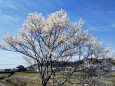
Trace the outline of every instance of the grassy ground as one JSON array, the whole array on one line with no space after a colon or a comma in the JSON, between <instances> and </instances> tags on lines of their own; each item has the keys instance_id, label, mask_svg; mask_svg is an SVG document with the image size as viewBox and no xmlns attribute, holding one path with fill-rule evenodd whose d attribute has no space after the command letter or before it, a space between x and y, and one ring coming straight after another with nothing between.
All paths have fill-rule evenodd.
<instances>
[{"instance_id":1,"label":"grassy ground","mask_svg":"<svg viewBox=\"0 0 115 86\"><path fill-rule=\"evenodd\" d=\"M39 77L39 73L35 72L17 72L13 75L20 76L34 77Z\"/></svg>"},{"instance_id":2,"label":"grassy ground","mask_svg":"<svg viewBox=\"0 0 115 86\"><path fill-rule=\"evenodd\" d=\"M0 74L0 78L8 77L10 75L8 74Z\"/></svg>"},{"instance_id":3,"label":"grassy ground","mask_svg":"<svg viewBox=\"0 0 115 86\"><path fill-rule=\"evenodd\" d=\"M13 76L9 77L7 77L8 75L9 74L5 74L5 75L7 78L5 78L6 82L0 81L0 83L7 85L5 86L13 86L13 85L15 86L41 86L41 83L39 82L41 82L39 78L39 73L33 72L16 72ZM51 86L50 82L49 84L48 82L48 86ZM2 74L1 76L3 76ZM10 84L8 83L12 83ZM11 84L12 84L14 84L12 85Z\"/></svg>"},{"instance_id":4,"label":"grassy ground","mask_svg":"<svg viewBox=\"0 0 115 86\"><path fill-rule=\"evenodd\" d=\"M109 81L114 83L114 86L115 86L115 72L112 72L111 75L112 76L108 78L108 82Z\"/></svg>"},{"instance_id":5,"label":"grassy ground","mask_svg":"<svg viewBox=\"0 0 115 86\"><path fill-rule=\"evenodd\" d=\"M1 80L0 79L0 83L1 83L7 86L13 86L13 85L7 82L5 82Z\"/></svg>"},{"instance_id":6,"label":"grassy ground","mask_svg":"<svg viewBox=\"0 0 115 86\"><path fill-rule=\"evenodd\" d=\"M7 86L14 86L9 83L15 84L13 85L15 86L41 86L39 77L39 73L34 73L36 72L32 73L34 72L16 72L14 75L8 78L6 78L6 80L7 82L0 81L0 83L2 83L6 85ZM107 78L107 81L112 82L114 83L114 86L115 86L115 76L115 72L112 72L110 77ZM63 72L61 76L59 71L58 73L57 71L56 76L56 77L60 77L63 76L64 73ZM0 73L0 77L4 77L9 75L8 74L2 75L4 74L1 75ZM60 80L63 80L63 78L60 78ZM50 82L48 86L51 86ZM67 86L72 86L68 84ZM77 74L79 75L79 71Z\"/></svg>"}]
</instances>

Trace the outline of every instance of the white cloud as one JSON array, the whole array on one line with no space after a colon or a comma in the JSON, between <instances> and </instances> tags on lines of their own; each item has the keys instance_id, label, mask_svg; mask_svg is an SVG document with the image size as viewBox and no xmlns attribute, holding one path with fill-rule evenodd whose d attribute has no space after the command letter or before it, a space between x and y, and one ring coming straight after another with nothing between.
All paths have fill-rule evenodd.
<instances>
[{"instance_id":1,"label":"white cloud","mask_svg":"<svg viewBox=\"0 0 115 86\"><path fill-rule=\"evenodd\" d=\"M99 28L98 28L94 26L90 26L89 25L88 30L93 31L99 31Z\"/></svg>"},{"instance_id":2,"label":"white cloud","mask_svg":"<svg viewBox=\"0 0 115 86\"><path fill-rule=\"evenodd\" d=\"M14 22L14 23L19 21L21 19L19 17L15 17L7 14L4 14L4 10L5 12L4 7L6 7L14 9L18 9L14 3L13 1L9 0L3 1L5 0L0 0L0 23L8 23L6 24L10 23Z\"/></svg>"},{"instance_id":3,"label":"white cloud","mask_svg":"<svg viewBox=\"0 0 115 86\"><path fill-rule=\"evenodd\" d=\"M110 29L104 26L96 26L90 25L87 29L90 31L110 31Z\"/></svg>"},{"instance_id":4,"label":"white cloud","mask_svg":"<svg viewBox=\"0 0 115 86\"><path fill-rule=\"evenodd\" d=\"M18 53L11 52L2 50L0 50L0 69L9 68L14 68L20 65L22 65L26 66L26 63L25 65L26 61L22 58L22 55Z\"/></svg>"},{"instance_id":5,"label":"white cloud","mask_svg":"<svg viewBox=\"0 0 115 86\"><path fill-rule=\"evenodd\" d=\"M1 13L0 16L0 22L3 23L7 23L5 24L11 23L15 23L20 21L22 19L20 17L16 17L4 14Z\"/></svg>"},{"instance_id":6,"label":"white cloud","mask_svg":"<svg viewBox=\"0 0 115 86\"><path fill-rule=\"evenodd\" d=\"M4 19L6 19L12 21L16 21L21 20L19 18L7 15L4 15Z\"/></svg>"},{"instance_id":7,"label":"white cloud","mask_svg":"<svg viewBox=\"0 0 115 86\"><path fill-rule=\"evenodd\" d=\"M114 30L115 26L115 23L111 24L110 24L103 26L99 26L89 25L87 29L90 31L110 31Z\"/></svg>"},{"instance_id":8,"label":"white cloud","mask_svg":"<svg viewBox=\"0 0 115 86\"><path fill-rule=\"evenodd\" d=\"M0 0L0 4L1 6L0 7L6 7L14 9L18 9L14 2L12 1L14 0L10 1L12 0L5 0L7 1L1 0Z\"/></svg>"},{"instance_id":9,"label":"white cloud","mask_svg":"<svg viewBox=\"0 0 115 86\"><path fill-rule=\"evenodd\" d=\"M8 2L7 7L14 9L19 9L12 3L9 4Z\"/></svg>"}]
</instances>

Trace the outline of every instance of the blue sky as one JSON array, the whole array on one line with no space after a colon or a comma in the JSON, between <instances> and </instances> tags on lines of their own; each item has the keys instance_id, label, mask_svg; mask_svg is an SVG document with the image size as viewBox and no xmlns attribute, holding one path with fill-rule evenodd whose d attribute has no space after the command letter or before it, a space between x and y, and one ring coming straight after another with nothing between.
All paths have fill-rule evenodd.
<instances>
[{"instance_id":1,"label":"blue sky","mask_svg":"<svg viewBox=\"0 0 115 86\"><path fill-rule=\"evenodd\" d=\"M84 23L84 28L88 29L89 33L93 33L94 36L99 40L103 41L104 43L104 45L110 46L115 50L115 10L115 0L0 0L0 36L1 38L4 34L9 33L13 35L17 34L17 30L23 27L22 26L28 15L28 13L35 12L41 13L45 16L46 16L51 13L59 10L62 9L66 11L71 21L73 21L73 22L78 20L81 18L84 20L85 24ZM26 65L24 64L26 63L23 59L21 54L17 53L10 52L2 50L0 50L0 68L12 68L17 66L20 64Z\"/></svg>"}]
</instances>

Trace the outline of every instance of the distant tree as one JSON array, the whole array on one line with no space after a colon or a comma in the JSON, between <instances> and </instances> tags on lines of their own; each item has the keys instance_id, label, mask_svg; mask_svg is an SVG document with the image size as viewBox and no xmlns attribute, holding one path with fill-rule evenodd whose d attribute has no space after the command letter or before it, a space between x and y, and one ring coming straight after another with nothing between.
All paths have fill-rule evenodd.
<instances>
[{"instance_id":1,"label":"distant tree","mask_svg":"<svg viewBox=\"0 0 115 86\"><path fill-rule=\"evenodd\" d=\"M60 10L55 13L49 14L47 18L43 17L41 13L39 14L35 12L36 13L30 13L27 19L23 25L23 29L18 31L20 33L19 34L13 37L9 34L8 34L3 38L4 42L5 43L1 44L1 48L10 51L12 51L21 53L28 58L30 58L34 60L34 61L37 65L40 75L42 86L46 86L49 81L50 80L55 77L54 76L56 71L53 68L53 62L58 61L71 61L72 59L76 60L80 59L85 60L89 58L96 58L105 57L108 55L107 54L104 48L101 48L101 42L96 40L94 36L90 35L89 35L87 30L82 31L82 26L83 22L81 18L79 21L80 22L72 23L67 16L66 12L62 10ZM71 77L74 72L75 72L76 68L76 65L75 68L69 72L66 76L64 80L56 80L57 78L52 82L56 82L52 84L55 85L55 83L58 83L59 86L63 86ZM48 70L50 67L50 72L48 73L49 70Z\"/></svg>"},{"instance_id":2,"label":"distant tree","mask_svg":"<svg viewBox=\"0 0 115 86\"><path fill-rule=\"evenodd\" d=\"M16 67L18 70L19 71L26 71L26 68L22 65L20 65Z\"/></svg>"}]
</instances>

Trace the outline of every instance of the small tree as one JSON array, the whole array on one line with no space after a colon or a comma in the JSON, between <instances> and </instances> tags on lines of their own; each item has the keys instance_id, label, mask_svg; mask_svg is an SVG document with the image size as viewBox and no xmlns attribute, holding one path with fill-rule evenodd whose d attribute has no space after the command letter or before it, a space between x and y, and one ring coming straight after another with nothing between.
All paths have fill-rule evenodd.
<instances>
[{"instance_id":1,"label":"small tree","mask_svg":"<svg viewBox=\"0 0 115 86\"><path fill-rule=\"evenodd\" d=\"M41 13L39 14L35 12L36 13L30 13L27 19L23 25L23 29L19 30L19 34L13 37L9 34L8 34L3 38L4 42L4 44L1 44L1 48L6 50L11 51L22 53L25 57L33 59L37 65L40 75L42 86L46 86L48 82L52 77L55 73L55 71L53 68L53 62L65 60L63 61L70 61L70 58L72 58L76 61L78 57L84 59L84 60L90 57L100 57L100 47L101 43L95 39L92 35L88 35L88 33L85 29L85 31L82 31L82 26L83 22L81 18L78 23L72 23L67 16L66 12L62 10L60 10L55 13L50 14L47 18L43 17ZM58 83L59 82L55 80L55 82L57 82L60 86L64 85L64 83L68 81L71 76L76 69L76 67L71 71L69 73L64 80L60 83ZM50 68L50 72L48 74L48 72ZM76 59L75 57L76 55Z\"/></svg>"}]
</instances>

